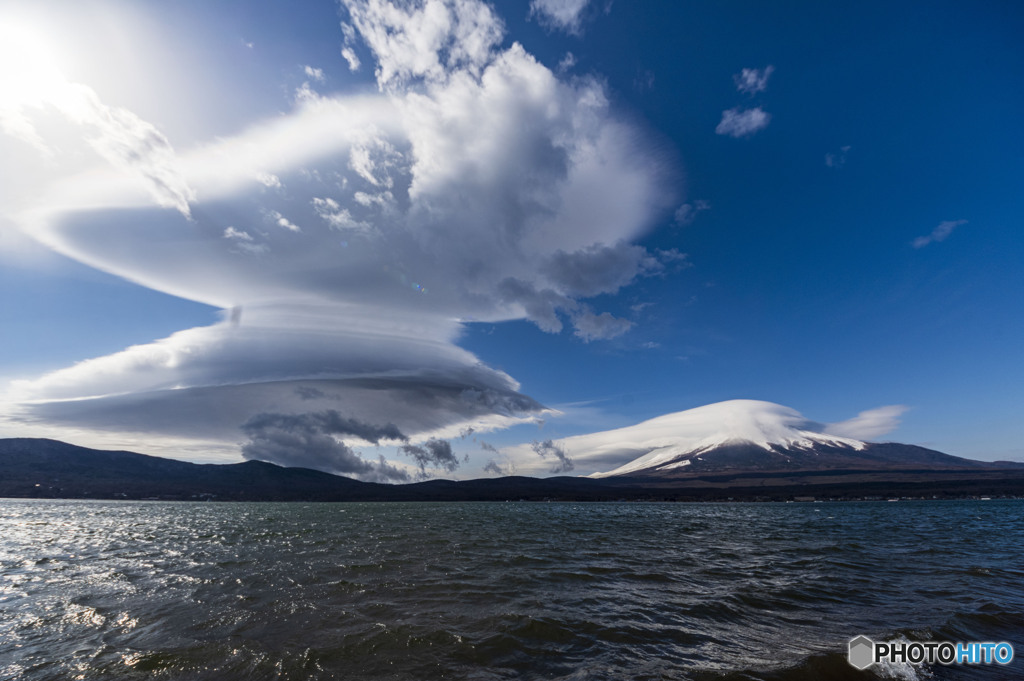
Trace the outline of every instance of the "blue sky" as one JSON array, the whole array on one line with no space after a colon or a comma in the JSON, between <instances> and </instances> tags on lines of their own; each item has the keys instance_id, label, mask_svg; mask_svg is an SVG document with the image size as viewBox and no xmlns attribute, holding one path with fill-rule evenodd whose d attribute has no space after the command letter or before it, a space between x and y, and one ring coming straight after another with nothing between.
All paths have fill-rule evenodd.
<instances>
[{"instance_id":1,"label":"blue sky","mask_svg":"<svg viewBox=\"0 0 1024 681\"><path fill-rule=\"evenodd\" d=\"M1014 3L808 3L440 2L115 2L107 2L0 2L0 319L0 436L47 436L200 461L262 459L382 480L508 472L548 474L548 460L521 458L522 443L569 438L737 397L776 402L824 424L845 421L862 412L886 415L865 437L913 443L972 458L1024 460L1022 215L1024 12Z\"/></svg>"}]
</instances>

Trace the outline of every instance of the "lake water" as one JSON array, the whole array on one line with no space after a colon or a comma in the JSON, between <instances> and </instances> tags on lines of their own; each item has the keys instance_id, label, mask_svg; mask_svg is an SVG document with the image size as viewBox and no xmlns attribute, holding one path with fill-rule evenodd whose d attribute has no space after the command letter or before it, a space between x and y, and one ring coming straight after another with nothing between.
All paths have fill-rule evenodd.
<instances>
[{"instance_id":1,"label":"lake water","mask_svg":"<svg viewBox=\"0 0 1024 681\"><path fill-rule=\"evenodd\" d=\"M0 678L31 681L77 679L257 680L608 679L1024 679L1024 502L1007 500L773 504L509 503L253 504L0 500ZM1019 656L1009 666L893 666L860 673L846 663L847 641L860 634L880 640L1009 641Z\"/></svg>"}]
</instances>

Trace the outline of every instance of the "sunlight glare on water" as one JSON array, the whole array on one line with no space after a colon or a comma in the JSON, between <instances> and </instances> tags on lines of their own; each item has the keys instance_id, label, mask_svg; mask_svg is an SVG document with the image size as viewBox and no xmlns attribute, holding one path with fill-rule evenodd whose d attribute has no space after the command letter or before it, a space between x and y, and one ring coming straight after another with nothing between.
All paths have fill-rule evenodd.
<instances>
[{"instance_id":1,"label":"sunlight glare on water","mask_svg":"<svg viewBox=\"0 0 1024 681\"><path fill-rule=\"evenodd\" d=\"M152 679L728 679L864 678L845 663L845 642L857 635L924 640L1008 640L1024 651L1024 570L1020 569L1024 523L1020 501L823 504L574 504L570 503L272 504L28 501L0 501L0 641L0 676L34 681L71 678ZM1019 662L1006 669L914 668L907 665L886 673L923 678L1014 678Z\"/></svg>"}]
</instances>

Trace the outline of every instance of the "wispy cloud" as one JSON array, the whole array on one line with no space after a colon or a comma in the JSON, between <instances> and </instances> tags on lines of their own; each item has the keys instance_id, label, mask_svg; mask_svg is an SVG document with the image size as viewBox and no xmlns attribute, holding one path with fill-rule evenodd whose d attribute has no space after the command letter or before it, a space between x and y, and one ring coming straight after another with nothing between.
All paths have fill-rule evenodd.
<instances>
[{"instance_id":1,"label":"wispy cloud","mask_svg":"<svg viewBox=\"0 0 1024 681\"><path fill-rule=\"evenodd\" d=\"M354 28L351 24L342 21L341 26L343 33L344 40L341 54L348 64L350 71L355 72L359 70L361 62L354 50L354 46L359 41Z\"/></svg>"},{"instance_id":2,"label":"wispy cloud","mask_svg":"<svg viewBox=\"0 0 1024 681\"><path fill-rule=\"evenodd\" d=\"M686 226L692 223L696 218L698 214L711 209L711 203L705 200L698 200L681 204L676 210L673 215L674 223L678 226Z\"/></svg>"},{"instance_id":3,"label":"wispy cloud","mask_svg":"<svg viewBox=\"0 0 1024 681\"><path fill-rule=\"evenodd\" d=\"M258 172L255 179L268 188L278 189L282 187L280 180L280 178L275 175L268 173Z\"/></svg>"},{"instance_id":4,"label":"wispy cloud","mask_svg":"<svg viewBox=\"0 0 1024 681\"><path fill-rule=\"evenodd\" d=\"M239 230L232 226L228 226L224 231L223 236L234 243L238 252L246 254L255 255L266 253L269 247L263 243L256 243L254 237L244 230Z\"/></svg>"},{"instance_id":5,"label":"wispy cloud","mask_svg":"<svg viewBox=\"0 0 1024 681\"><path fill-rule=\"evenodd\" d=\"M555 463L550 469L550 473L562 473L572 471L575 467L572 459L563 448L551 440L535 441L531 444L532 451L543 459L554 459Z\"/></svg>"},{"instance_id":6,"label":"wispy cloud","mask_svg":"<svg viewBox=\"0 0 1024 681\"><path fill-rule=\"evenodd\" d=\"M967 224L967 220L962 219L953 221L943 221L929 234L915 238L911 244L913 248L918 249L922 248L932 243L941 242L948 238L957 227Z\"/></svg>"},{"instance_id":7,"label":"wispy cloud","mask_svg":"<svg viewBox=\"0 0 1024 681\"><path fill-rule=\"evenodd\" d=\"M742 109L738 107L724 111L721 120L716 127L716 133L720 135L727 135L735 138L748 137L768 126L771 116L760 107L749 109Z\"/></svg>"},{"instance_id":8,"label":"wispy cloud","mask_svg":"<svg viewBox=\"0 0 1024 681\"><path fill-rule=\"evenodd\" d=\"M316 214L333 229L340 231L349 231L362 234L370 234L375 231L370 224L354 219L348 209L342 208L338 202L331 198L313 197L312 202Z\"/></svg>"},{"instance_id":9,"label":"wispy cloud","mask_svg":"<svg viewBox=\"0 0 1024 681\"><path fill-rule=\"evenodd\" d=\"M652 71L645 69L639 69L634 79L633 84L634 89L639 92L646 92L651 90L654 88L655 80L655 76Z\"/></svg>"},{"instance_id":10,"label":"wispy cloud","mask_svg":"<svg viewBox=\"0 0 1024 681\"><path fill-rule=\"evenodd\" d=\"M576 65L577 61L575 55L571 52L567 52L559 62L557 70L561 75L569 71Z\"/></svg>"},{"instance_id":11,"label":"wispy cloud","mask_svg":"<svg viewBox=\"0 0 1024 681\"><path fill-rule=\"evenodd\" d=\"M420 477L427 477L427 469L438 469L448 472L453 472L458 468L460 461L453 451L451 445L448 441L436 438L432 438L420 445L407 444L400 447L400 451L414 460L420 469Z\"/></svg>"},{"instance_id":12,"label":"wispy cloud","mask_svg":"<svg viewBox=\"0 0 1024 681\"><path fill-rule=\"evenodd\" d=\"M890 405L860 412L856 417L841 422L828 424L823 432L834 435L861 440L871 440L886 434L896 429L901 423L900 418L909 408L903 405Z\"/></svg>"},{"instance_id":13,"label":"wispy cloud","mask_svg":"<svg viewBox=\"0 0 1024 681\"><path fill-rule=\"evenodd\" d=\"M341 54L348 64L350 71L354 72L360 70L361 62L351 47L343 47L341 50Z\"/></svg>"},{"instance_id":14,"label":"wispy cloud","mask_svg":"<svg viewBox=\"0 0 1024 681\"><path fill-rule=\"evenodd\" d=\"M768 84L768 80L774 70L773 65L769 65L763 69L759 69L743 68L741 73L733 75L734 82L739 92L753 95L767 90Z\"/></svg>"},{"instance_id":15,"label":"wispy cloud","mask_svg":"<svg viewBox=\"0 0 1024 681\"><path fill-rule=\"evenodd\" d=\"M839 152L830 152L825 154L824 160L827 167L832 168L842 168L846 163L848 153L852 147L848 145L840 147Z\"/></svg>"},{"instance_id":16,"label":"wispy cloud","mask_svg":"<svg viewBox=\"0 0 1024 681\"><path fill-rule=\"evenodd\" d=\"M530 17L536 17L545 26L567 32L571 34L579 34L581 30L582 15L590 0L531 0L530 7Z\"/></svg>"},{"instance_id":17,"label":"wispy cloud","mask_svg":"<svg viewBox=\"0 0 1024 681\"><path fill-rule=\"evenodd\" d=\"M278 211L274 210L266 211L266 217L277 226L292 232L300 232L302 231L300 227L292 222Z\"/></svg>"}]
</instances>

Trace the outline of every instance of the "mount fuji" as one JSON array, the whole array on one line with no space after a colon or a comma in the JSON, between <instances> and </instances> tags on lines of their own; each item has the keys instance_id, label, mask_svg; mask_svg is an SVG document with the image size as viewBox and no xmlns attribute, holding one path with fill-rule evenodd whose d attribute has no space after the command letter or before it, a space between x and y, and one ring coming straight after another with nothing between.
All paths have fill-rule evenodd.
<instances>
[{"instance_id":1,"label":"mount fuji","mask_svg":"<svg viewBox=\"0 0 1024 681\"><path fill-rule=\"evenodd\" d=\"M850 430L848 423L827 425L808 420L795 410L775 403L753 400L731 400L658 417L626 428L567 438L559 443L572 456L579 454L594 462L620 462L631 455L636 458L611 470L590 474L591 478L628 477L681 478L710 473L743 472L787 472L841 470L957 470L989 468L998 465L953 456L914 445L869 442L839 434Z\"/></svg>"}]
</instances>

